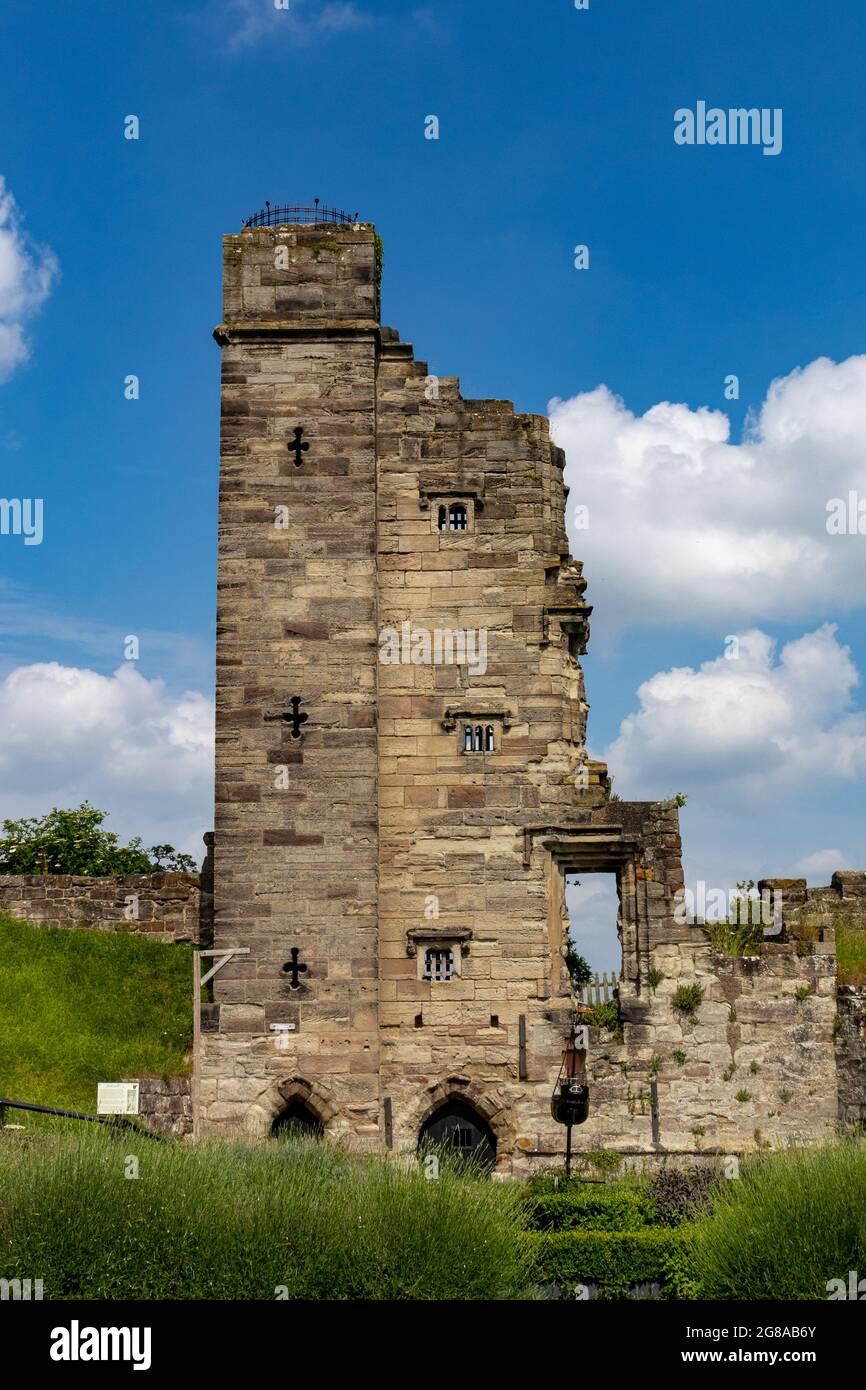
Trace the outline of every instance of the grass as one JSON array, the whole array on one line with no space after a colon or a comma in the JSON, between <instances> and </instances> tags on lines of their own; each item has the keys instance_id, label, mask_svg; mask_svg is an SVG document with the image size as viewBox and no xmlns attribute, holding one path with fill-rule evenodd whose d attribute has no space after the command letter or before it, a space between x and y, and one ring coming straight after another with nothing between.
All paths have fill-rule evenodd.
<instances>
[{"instance_id":1,"label":"grass","mask_svg":"<svg viewBox=\"0 0 866 1390\"><path fill-rule=\"evenodd\" d=\"M133 1075L160 1075L188 1071L192 1034L192 967L190 947L159 943L135 934L38 927L0 914L0 1096L94 1112L97 1082ZM23 1122L21 1115L8 1114L9 1123ZM28 1129L37 1121L27 1117Z\"/></svg>"},{"instance_id":2,"label":"grass","mask_svg":"<svg viewBox=\"0 0 866 1390\"><path fill-rule=\"evenodd\" d=\"M798 947L804 952L808 949L807 943L820 941L823 927L830 926L835 927L838 981L839 985L856 986L866 985L866 925L852 914L840 914L828 919L809 917L800 922L791 930L791 934L798 943Z\"/></svg>"},{"instance_id":3,"label":"grass","mask_svg":"<svg viewBox=\"0 0 866 1390\"><path fill-rule=\"evenodd\" d=\"M79 1125L75 1130L0 1139L0 1278L43 1278L45 1299L410 1300L494 1300L533 1297L532 1238L526 1233L521 1187L456 1170L443 1159L438 1180L426 1180L418 1161L355 1156L332 1144L287 1139L266 1145L203 1143L193 1146L120 1135ZM138 1158L138 1178L128 1178L130 1154Z\"/></svg>"},{"instance_id":4,"label":"grass","mask_svg":"<svg viewBox=\"0 0 866 1390\"><path fill-rule=\"evenodd\" d=\"M724 920L705 923L705 928L714 947L728 956L736 957L755 956L760 955L760 947L764 939L764 927L761 921L755 923Z\"/></svg>"},{"instance_id":5,"label":"grass","mask_svg":"<svg viewBox=\"0 0 866 1390\"><path fill-rule=\"evenodd\" d=\"M859 986L866 985L866 927L858 923L851 917L842 917L836 921L836 938L838 973L838 981L840 985Z\"/></svg>"},{"instance_id":6,"label":"grass","mask_svg":"<svg viewBox=\"0 0 866 1390\"><path fill-rule=\"evenodd\" d=\"M830 1279L847 1279L850 1270L866 1271L866 1146L856 1141L842 1141L816 1149L787 1151L753 1158L742 1163L739 1180L720 1183L710 1216L692 1226L689 1260L703 1299L774 1300L827 1299Z\"/></svg>"}]
</instances>

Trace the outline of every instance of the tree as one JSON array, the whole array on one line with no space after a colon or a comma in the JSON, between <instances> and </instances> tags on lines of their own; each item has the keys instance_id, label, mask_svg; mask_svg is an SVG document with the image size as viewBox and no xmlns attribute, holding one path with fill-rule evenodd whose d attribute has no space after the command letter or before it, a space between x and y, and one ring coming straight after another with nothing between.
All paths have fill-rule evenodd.
<instances>
[{"instance_id":1,"label":"tree","mask_svg":"<svg viewBox=\"0 0 866 1390\"><path fill-rule=\"evenodd\" d=\"M103 828L107 813L93 807L86 801L76 809L53 809L41 818L27 818L3 821L4 838L0 839L0 872L8 874L69 874L90 876L147 873L163 869L194 870L196 866L190 856L179 854L169 845L156 846L149 852L144 850L140 837L135 837L125 846L120 845L116 834Z\"/></svg>"},{"instance_id":2,"label":"tree","mask_svg":"<svg viewBox=\"0 0 866 1390\"><path fill-rule=\"evenodd\" d=\"M169 843L150 847L149 853L154 862L154 867L159 870L183 872L197 872L197 866L192 856L176 851Z\"/></svg>"},{"instance_id":3,"label":"tree","mask_svg":"<svg viewBox=\"0 0 866 1390\"><path fill-rule=\"evenodd\" d=\"M575 951L570 942L565 957L565 963L571 977L573 987L576 993L592 979L592 971L586 959Z\"/></svg>"}]
</instances>

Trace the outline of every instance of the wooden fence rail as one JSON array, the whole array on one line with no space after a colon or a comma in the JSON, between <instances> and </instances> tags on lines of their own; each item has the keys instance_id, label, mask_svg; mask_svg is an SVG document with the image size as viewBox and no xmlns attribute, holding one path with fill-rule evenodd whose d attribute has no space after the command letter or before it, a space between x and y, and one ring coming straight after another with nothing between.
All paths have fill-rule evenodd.
<instances>
[{"instance_id":1,"label":"wooden fence rail","mask_svg":"<svg viewBox=\"0 0 866 1390\"><path fill-rule=\"evenodd\" d=\"M588 1006L593 1007L609 1002L614 999L619 985L619 979L614 971L610 975L606 972L601 975L596 973L593 979L581 988L579 992L580 1002Z\"/></svg>"}]
</instances>

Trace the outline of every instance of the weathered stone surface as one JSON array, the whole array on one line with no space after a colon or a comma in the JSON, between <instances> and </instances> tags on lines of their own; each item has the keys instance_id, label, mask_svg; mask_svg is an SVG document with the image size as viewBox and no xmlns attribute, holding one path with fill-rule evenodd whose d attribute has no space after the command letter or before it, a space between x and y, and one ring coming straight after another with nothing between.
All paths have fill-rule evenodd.
<instances>
[{"instance_id":1,"label":"weathered stone surface","mask_svg":"<svg viewBox=\"0 0 866 1390\"><path fill-rule=\"evenodd\" d=\"M70 928L141 933L169 942L190 942L199 940L202 924L206 933L210 927L210 897L206 895L203 904L199 874L161 872L100 877L61 875L0 875L0 910L34 924Z\"/></svg>"},{"instance_id":2,"label":"weathered stone surface","mask_svg":"<svg viewBox=\"0 0 866 1390\"><path fill-rule=\"evenodd\" d=\"M157 1076L127 1077L122 1079L139 1082L139 1122L149 1129L182 1137L191 1136L193 1128L191 1092L191 1079L189 1075L175 1075L168 1077Z\"/></svg>"},{"instance_id":3,"label":"weathered stone surface","mask_svg":"<svg viewBox=\"0 0 866 1390\"><path fill-rule=\"evenodd\" d=\"M866 986L840 988L838 996L838 1023L836 1029L836 1058L838 1078L839 1122L845 1131L863 1134L866 1129Z\"/></svg>"}]
</instances>

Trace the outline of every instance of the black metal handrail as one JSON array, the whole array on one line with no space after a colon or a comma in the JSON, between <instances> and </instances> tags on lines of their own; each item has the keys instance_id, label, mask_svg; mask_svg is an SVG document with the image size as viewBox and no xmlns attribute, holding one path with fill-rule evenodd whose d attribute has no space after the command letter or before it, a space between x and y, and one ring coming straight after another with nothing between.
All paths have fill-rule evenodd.
<instances>
[{"instance_id":1,"label":"black metal handrail","mask_svg":"<svg viewBox=\"0 0 866 1390\"><path fill-rule=\"evenodd\" d=\"M244 228L250 228L288 224L309 224L324 223L338 225L350 225L359 221L359 214L350 215L344 211L319 205L319 200L315 198L313 207L296 205L272 205L266 201L265 208L245 219L242 224Z\"/></svg>"},{"instance_id":2,"label":"black metal handrail","mask_svg":"<svg viewBox=\"0 0 866 1390\"><path fill-rule=\"evenodd\" d=\"M8 1108L33 1112L42 1113L131 1129L147 1137L162 1140L166 1136L144 1128L129 1117L120 1115L95 1115L39 1104L12 1100L8 1098L0 1097L0 1130L5 1124L5 1113Z\"/></svg>"}]
</instances>

